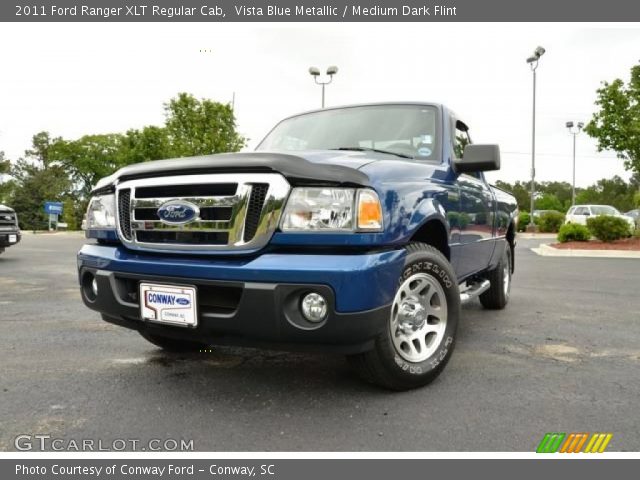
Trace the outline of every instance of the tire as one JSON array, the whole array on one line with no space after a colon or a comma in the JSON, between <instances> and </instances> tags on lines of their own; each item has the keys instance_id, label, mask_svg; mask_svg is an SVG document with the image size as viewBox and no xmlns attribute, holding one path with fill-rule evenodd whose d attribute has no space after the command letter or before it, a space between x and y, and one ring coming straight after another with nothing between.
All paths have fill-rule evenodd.
<instances>
[{"instance_id":1,"label":"tire","mask_svg":"<svg viewBox=\"0 0 640 480\"><path fill-rule=\"evenodd\" d=\"M512 275L512 250L511 246L508 242L497 267L487 273L486 277L491 283L490 288L479 296L479 300L483 306L488 309L503 309L509 301Z\"/></svg>"},{"instance_id":2,"label":"tire","mask_svg":"<svg viewBox=\"0 0 640 480\"><path fill-rule=\"evenodd\" d=\"M145 331L139 331L140 335L149 342L167 351L176 353L195 352L208 347L206 344L184 340L170 338L149 333Z\"/></svg>"},{"instance_id":3,"label":"tire","mask_svg":"<svg viewBox=\"0 0 640 480\"><path fill-rule=\"evenodd\" d=\"M372 350L348 357L349 362L365 380L386 388L399 391L421 387L433 381L445 367L453 351L460 312L460 296L456 276L449 262L440 251L430 245L419 243L411 243L406 248L407 254L403 271L398 283L386 330L377 337Z\"/></svg>"}]
</instances>

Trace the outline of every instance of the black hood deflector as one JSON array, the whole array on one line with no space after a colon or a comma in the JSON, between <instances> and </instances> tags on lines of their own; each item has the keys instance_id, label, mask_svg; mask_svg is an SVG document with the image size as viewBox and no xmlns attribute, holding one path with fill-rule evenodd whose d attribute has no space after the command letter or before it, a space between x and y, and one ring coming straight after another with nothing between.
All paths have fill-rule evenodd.
<instances>
[{"instance_id":1,"label":"black hood deflector","mask_svg":"<svg viewBox=\"0 0 640 480\"><path fill-rule=\"evenodd\" d=\"M153 161L128 166L119 170L112 175L99 181L92 193L112 190L116 181L120 182L133 179L150 178L159 176L216 173L245 173L249 172L264 173L280 173L286 178L292 186L328 186L363 187L370 186L369 177L361 171L341 165L334 165L323 163L313 163L299 156L290 154L263 152L252 152L248 153L232 153L190 157Z\"/></svg>"}]
</instances>

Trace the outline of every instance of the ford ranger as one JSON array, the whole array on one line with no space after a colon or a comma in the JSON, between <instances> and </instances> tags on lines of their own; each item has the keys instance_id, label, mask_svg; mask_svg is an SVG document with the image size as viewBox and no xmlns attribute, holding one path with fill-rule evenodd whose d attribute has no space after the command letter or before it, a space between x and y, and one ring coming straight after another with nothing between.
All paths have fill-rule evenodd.
<instances>
[{"instance_id":1,"label":"ford ranger","mask_svg":"<svg viewBox=\"0 0 640 480\"><path fill-rule=\"evenodd\" d=\"M245 345L284 349L306 348L344 353L365 379L398 391L428 384L443 370L454 348L461 303L476 298L488 309L503 309L509 300L514 261L517 208L514 197L488 184L482 172L501 167L498 145L472 144L467 125L445 106L431 103L389 103L330 108L293 116L278 123L253 152L221 154L147 162L125 167L96 184L87 212L86 236L95 242L84 245L78 255L79 279L83 303L102 314L103 320L135 330L154 345L172 351L198 351L210 345Z\"/></svg>"},{"instance_id":2,"label":"ford ranger","mask_svg":"<svg viewBox=\"0 0 640 480\"><path fill-rule=\"evenodd\" d=\"M0 204L0 253L3 253L5 249L18 243L21 239L21 232L18 223L17 215L13 209L4 205Z\"/></svg>"}]
</instances>

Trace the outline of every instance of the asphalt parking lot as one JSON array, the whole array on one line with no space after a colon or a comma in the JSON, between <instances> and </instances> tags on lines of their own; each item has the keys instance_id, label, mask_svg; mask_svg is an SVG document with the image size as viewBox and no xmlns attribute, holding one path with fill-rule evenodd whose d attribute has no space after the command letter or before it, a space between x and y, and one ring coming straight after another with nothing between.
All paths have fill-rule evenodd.
<instances>
[{"instance_id":1,"label":"asphalt parking lot","mask_svg":"<svg viewBox=\"0 0 640 480\"><path fill-rule=\"evenodd\" d=\"M8 249L0 258L0 450L14 450L14 438L20 434L46 434L67 439L185 439L193 439L196 451L533 451L546 432L613 432L608 450L640 451L640 332L638 283L640 260L539 257L530 250L539 240L519 240L511 302L505 311L484 311L477 301L464 307L456 352L443 374L431 386L411 392L393 393L364 384L352 374L342 357L227 348L190 356L164 354L133 332L107 324L82 304L77 287L75 253L85 240L78 234L26 235L20 245Z\"/></svg>"}]
</instances>

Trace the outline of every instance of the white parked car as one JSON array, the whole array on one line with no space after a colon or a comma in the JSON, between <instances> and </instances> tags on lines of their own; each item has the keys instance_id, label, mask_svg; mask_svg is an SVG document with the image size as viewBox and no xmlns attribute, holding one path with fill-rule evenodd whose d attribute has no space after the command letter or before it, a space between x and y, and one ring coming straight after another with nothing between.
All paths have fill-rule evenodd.
<instances>
[{"instance_id":1,"label":"white parked car","mask_svg":"<svg viewBox=\"0 0 640 480\"><path fill-rule=\"evenodd\" d=\"M587 219L594 216L607 215L622 218L628 222L632 230L635 229L635 221L632 217L621 214L617 209L611 206L603 205L575 205L570 208L565 217L565 223L572 223L586 225Z\"/></svg>"}]
</instances>

